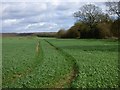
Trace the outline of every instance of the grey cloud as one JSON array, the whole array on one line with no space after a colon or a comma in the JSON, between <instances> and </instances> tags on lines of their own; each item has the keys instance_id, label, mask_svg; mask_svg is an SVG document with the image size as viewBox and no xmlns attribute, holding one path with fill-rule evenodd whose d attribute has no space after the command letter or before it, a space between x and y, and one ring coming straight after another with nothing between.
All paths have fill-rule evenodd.
<instances>
[{"instance_id":1,"label":"grey cloud","mask_svg":"<svg viewBox=\"0 0 120 90\"><path fill-rule=\"evenodd\" d=\"M66 2L62 2L55 4L57 3L49 2L40 2L38 3L3 3L3 13L2 20L3 22L6 21L6 23L3 23L2 31L5 32L36 32L41 31L39 32L48 31L57 31L61 28L63 28L67 29L74 24L75 20L73 16L73 13L78 10L78 8L84 4L86 3ZM9 21L11 20L12 21L13 19L14 23ZM42 23L46 23L44 25L40 24ZM26 27L30 26L29 27L29 28Z\"/></svg>"},{"instance_id":2,"label":"grey cloud","mask_svg":"<svg viewBox=\"0 0 120 90\"><path fill-rule=\"evenodd\" d=\"M32 16L38 15L43 12L47 9L47 7L45 3L8 3L10 4L6 3L8 4L4 3L3 6L7 6L6 7L3 13L3 19L6 18L23 18L24 16L24 18Z\"/></svg>"}]
</instances>

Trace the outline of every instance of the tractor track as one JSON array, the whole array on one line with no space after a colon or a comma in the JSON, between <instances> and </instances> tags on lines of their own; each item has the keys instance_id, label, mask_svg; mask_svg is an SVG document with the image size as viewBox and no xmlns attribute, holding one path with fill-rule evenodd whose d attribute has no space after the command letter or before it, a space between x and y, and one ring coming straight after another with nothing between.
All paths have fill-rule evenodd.
<instances>
[{"instance_id":1,"label":"tractor track","mask_svg":"<svg viewBox=\"0 0 120 90\"><path fill-rule=\"evenodd\" d=\"M37 65L35 64L35 65L31 67L33 68L29 68L29 66L25 71L16 73L10 77L8 78L4 81L1 83L9 83L7 82L16 83L14 82L21 78L26 76L34 70L38 64ZM40 63L42 62L39 60L43 60L43 53L41 45L40 47L40 42L39 40L36 46L35 53L36 53L35 57L36 63L41 62Z\"/></svg>"},{"instance_id":2,"label":"tractor track","mask_svg":"<svg viewBox=\"0 0 120 90\"><path fill-rule=\"evenodd\" d=\"M51 87L56 88L64 88L64 84L65 86L67 83L69 88L73 88L72 85L72 84L76 79L78 75L78 66L74 57L73 57L64 51L62 49L55 46L51 43L48 41L44 39L42 39L56 50L62 55L66 58L65 59L73 63L73 68L70 72L69 74L65 75L65 79L60 80ZM14 83L21 78L25 77L26 76L30 73L36 68L38 64L33 67L35 68L29 68L22 72L18 73L17 73L9 78L7 78L7 80L2 83L8 83L9 82ZM39 45L41 45L39 40L38 42L35 49L36 56L35 57L35 61L36 59L38 63L39 61L41 64L41 60L40 62L39 59L42 60L43 60L44 55L42 54L44 54L42 48L43 47Z\"/></svg>"},{"instance_id":3,"label":"tractor track","mask_svg":"<svg viewBox=\"0 0 120 90\"><path fill-rule=\"evenodd\" d=\"M45 43L46 42L51 46L56 49L59 53L65 57L66 60L67 58L68 62L70 59L73 64L73 70L71 71L72 73L71 74L71 78L68 78L70 79L66 82L68 83L70 88L74 88L72 85L73 82L77 79L79 71L79 68L76 62L76 59L72 56L66 52L62 50L62 49L57 47L48 41L49 40L44 39ZM61 85L61 87L62 87L62 86Z\"/></svg>"}]
</instances>

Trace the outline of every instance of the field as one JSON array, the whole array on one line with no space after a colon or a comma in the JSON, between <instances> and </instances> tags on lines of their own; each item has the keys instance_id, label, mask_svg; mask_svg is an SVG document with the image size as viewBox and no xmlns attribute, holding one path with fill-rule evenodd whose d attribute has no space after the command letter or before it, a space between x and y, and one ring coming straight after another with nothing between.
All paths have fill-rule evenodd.
<instances>
[{"instance_id":1,"label":"field","mask_svg":"<svg viewBox=\"0 0 120 90\"><path fill-rule=\"evenodd\" d=\"M117 88L119 84L118 81L118 70L119 72L118 63L118 40L102 39L103 40L97 39L62 39L48 38L26 37L5 37L4 36L2 46L3 44L2 51L2 87L5 88L99 88Z\"/></svg>"}]
</instances>

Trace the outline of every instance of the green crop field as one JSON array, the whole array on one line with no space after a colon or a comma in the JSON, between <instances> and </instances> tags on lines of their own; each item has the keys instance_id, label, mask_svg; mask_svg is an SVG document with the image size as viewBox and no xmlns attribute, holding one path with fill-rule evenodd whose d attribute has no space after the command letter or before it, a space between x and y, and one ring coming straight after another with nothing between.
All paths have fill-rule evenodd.
<instances>
[{"instance_id":1,"label":"green crop field","mask_svg":"<svg viewBox=\"0 0 120 90\"><path fill-rule=\"evenodd\" d=\"M118 45L119 45L117 40L103 39L62 39L48 38L26 37L4 37L2 43L2 87L5 88L99 88L115 88L119 87L119 79L118 72L120 71L118 67L119 66L118 61Z\"/></svg>"}]
</instances>

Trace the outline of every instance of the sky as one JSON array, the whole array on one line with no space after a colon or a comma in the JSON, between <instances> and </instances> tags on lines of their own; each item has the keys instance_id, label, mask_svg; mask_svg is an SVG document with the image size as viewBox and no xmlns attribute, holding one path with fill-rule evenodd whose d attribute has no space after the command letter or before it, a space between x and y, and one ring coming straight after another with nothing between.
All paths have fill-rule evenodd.
<instances>
[{"instance_id":1,"label":"sky","mask_svg":"<svg viewBox=\"0 0 120 90\"><path fill-rule=\"evenodd\" d=\"M4 2L0 3L0 22L2 22L2 26L0 26L2 28L2 32L5 33L20 33L37 32L56 32L62 28L66 29L70 28L74 24L76 20L73 16L73 13L79 10L80 7L85 4L89 4L90 3L95 4L103 9L103 11L105 11L105 7L104 2L94 2L94 0L87 2L79 2L78 0L74 0L69 2L65 1L61 1L57 0L56 1L52 0L48 2L49 1L38 1L34 0L34 2L30 2L31 0L29 2L25 0L23 0L27 2L23 2L18 0L20 2L16 2L13 0L12 2L5 0Z\"/></svg>"}]
</instances>

